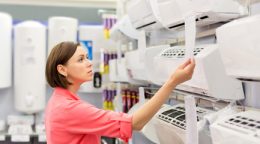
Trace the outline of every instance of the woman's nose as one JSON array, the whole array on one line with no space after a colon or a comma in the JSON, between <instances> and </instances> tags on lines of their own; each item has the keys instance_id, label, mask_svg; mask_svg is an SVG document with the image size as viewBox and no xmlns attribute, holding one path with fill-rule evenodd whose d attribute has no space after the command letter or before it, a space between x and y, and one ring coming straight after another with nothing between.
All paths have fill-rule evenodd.
<instances>
[{"instance_id":1,"label":"woman's nose","mask_svg":"<svg viewBox=\"0 0 260 144\"><path fill-rule=\"evenodd\" d=\"M88 59L86 59L86 63L87 67L93 66L92 65L92 61Z\"/></svg>"}]
</instances>

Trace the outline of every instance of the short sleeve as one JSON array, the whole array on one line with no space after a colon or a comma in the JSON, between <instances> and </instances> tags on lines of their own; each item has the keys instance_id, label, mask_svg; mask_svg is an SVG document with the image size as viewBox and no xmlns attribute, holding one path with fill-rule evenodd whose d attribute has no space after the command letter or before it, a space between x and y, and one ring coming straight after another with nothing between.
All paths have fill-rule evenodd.
<instances>
[{"instance_id":1,"label":"short sleeve","mask_svg":"<svg viewBox=\"0 0 260 144\"><path fill-rule=\"evenodd\" d=\"M93 134L101 136L115 137L123 139L124 141L128 141L128 139L132 137L132 116L127 114L110 111L99 109L92 105L82 101L72 101L65 105L64 111L63 124L66 131L77 134Z\"/></svg>"}]
</instances>

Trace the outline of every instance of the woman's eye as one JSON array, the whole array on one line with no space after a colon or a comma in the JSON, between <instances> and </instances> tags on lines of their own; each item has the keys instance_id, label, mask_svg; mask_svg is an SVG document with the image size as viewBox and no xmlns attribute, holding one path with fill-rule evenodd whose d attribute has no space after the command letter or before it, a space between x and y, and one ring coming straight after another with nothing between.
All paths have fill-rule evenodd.
<instances>
[{"instance_id":1,"label":"woman's eye","mask_svg":"<svg viewBox=\"0 0 260 144\"><path fill-rule=\"evenodd\" d=\"M81 62L85 59L83 58L81 58L80 57L79 62Z\"/></svg>"}]
</instances>

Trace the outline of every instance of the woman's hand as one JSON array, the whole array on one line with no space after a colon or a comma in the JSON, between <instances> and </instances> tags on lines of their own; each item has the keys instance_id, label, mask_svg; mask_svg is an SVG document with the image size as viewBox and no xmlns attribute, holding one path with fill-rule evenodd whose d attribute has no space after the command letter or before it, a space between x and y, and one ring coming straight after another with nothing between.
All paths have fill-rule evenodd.
<instances>
[{"instance_id":1,"label":"woman's hand","mask_svg":"<svg viewBox=\"0 0 260 144\"><path fill-rule=\"evenodd\" d=\"M171 76L169 80L168 80L174 87L179 84L191 79L192 77L195 66L195 61L194 59L190 59L188 60L179 66Z\"/></svg>"}]
</instances>

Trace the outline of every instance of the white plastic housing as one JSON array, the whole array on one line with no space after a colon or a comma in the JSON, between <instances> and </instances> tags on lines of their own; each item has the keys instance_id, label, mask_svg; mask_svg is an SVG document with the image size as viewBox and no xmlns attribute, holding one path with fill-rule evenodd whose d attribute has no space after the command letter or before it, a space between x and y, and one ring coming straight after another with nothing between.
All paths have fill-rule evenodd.
<instances>
[{"instance_id":1,"label":"white plastic housing","mask_svg":"<svg viewBox=\"0 0 260 144\"><path fill-rule=\"evenodd\" d=\"M184 119L188 119L185 113L185 108L184 104L179 104L172 106L164 104L161 108L152 119L157 137L158 137L159 141L160 144L186 144L187 142L185 138L185 137L187 133L187 121L185 120ZM204 124L203 118L207 115L213 113L213 111L205 109L206 108L196 107L198 121L197 124L199 136L199 144L211 144L210 135L206 132L206 128L203 128ZM175 109L175 112L171 111ZM186 117L183 119L183 115L184 116Z\"/></svg>"},{"instance_id":2,"label":"white plastic housing","mask_svg":"<svg viewBox=\"0 0 260 144\"><path fill-rule=\"evenodd\" d=\"M232 143L239 144L259 144L260 142L260 117L259 119L260 112L258 111L249 110L249 111L242 112L229 116L222 118L218 120L210 126L210 130L213 144L228 144Z\"/></svg>"},{"instance_id":3,"label":"white plastic housing","mask_svg":"<svg viewBox=\"0 0 260 144\"><path fill-rule=\"evenodd\" d=\"M12 56L11 49L11 45L12 21L12 17L8 14L4 13L0 13L0 41L1 45L0 56L0 68L1 66L0 75L0 88L4 88L9 87L11 86L11 82L12 66L12 60L11 56Z\"/></svg>"},{"instance_id":4,"label":"white plastic housing","mask_svg":"<svg viewBox=\"0 0 260 144\"><path fill-rule=\"evenodd\" d=\"M145 30L150 30L155 29L162 28L162 26L160 22L156 19L154 13L153 13L150 0L130 0L127 4L127 12L130 19L135 29L136 28L138 30L144 29Z\"/></svg>"},{"instance_id":5,"label":"white plastic housing","mask_svg":"<svg viewBox=\"0 0 260 144\"><path fill-rule=\"evenodd\" d=\"M238 1L230 0L153 0L156 4L158 10L159 20L162 24L165 27L169 29L174 29L179 28L184 26L184 19L192 13L196 15L196 17L197 25L201 26L215 23L223 21L227 21L246 15L247 13L246 7L242 6Z\"/></svg>"},{"instance_id":6,"label":"white plastic housing","mask_svg":"<svg viewBox=\"0 0 260 144\"><path fill-rule=\"evenodd\" d=\"M223 63L218 49L217 50L217 45L211 44L213 45L206 45L196 46L194 54L197 53L194 57L196 61L196 66L193 75L192 79L178 86L177 88L183 90L205 95L219 99L239 100L244 98L243 90L242 87L242 83L237 80L227 76L225 72L225 68ZM185 48L181 46L177 46L175 47L169 48L165 50L155 57L153 62L154 68L149 70L156 76L152 80L153 83L160 85L164 84L173 73L177 67L185 61ZM172 54L178 54L174 56L169 56ZM166 56L161 56L164 54Z\"/></svg>"},{"instance_id":7,"label":"white plastic housing","mask_svg":"<svg viewBox=\"0 0 260 144\"><path fill-rule=\"evenodd\" d=\"M132 78L136 80L140 80L145 81L147 79L145 73L144 61L140 60L140 58L142 54L140 50L134 50L132 51L126 52L125 55L126 62L125 65L126 63L126 68L130 70L129 71L131 74Z\"/></svg>"},{"instance_id":8,"label":"white plastic housing","mask_svg":"<svg viewBox=\"0 0 260 144\"><path fill-rule=\"evenodd\" d=\"M128 38L137 39L139 38L141 34L140 35L140 31L137 31L133 26L128 15L126 15L121 19L114 25L110 31L110 35L111 39L113 39L115 41L122 40L124 36Z\"/></svg>"},{"instance_id":9,"label":"white plastic housing","mask_svg":"<svg viewBox=\"0 0 260 144\"><path fill-rule=\"evenodd\" d=\"M48 53L50 53L50 52L54 46L61 42L66 41L71 41L76 42L77 40L77 39L78 19L67 17L50 17L48 21Z\"/></svg>"},{"instance_id":10,"label":"white plastic housing","mask_svg":"<svg viewBox=\"0 0 260 144\"><path fill-rule=\"evenodd\" d=\"M46 27L40 23L35 21L26 21L16 25L14 28L14 44L15 48L14 49L14 87L15 103L15 107L18 111L26 113L33 113L38 112L44 109L45 105L45 90L46 92L45 85L46 87L45 78L45 72L46 50Z\"/></svg>"},{"instance_id":11,"label":"white plastic housing","mask_svg":"<svg viewBox=\"0 0 260 144\"><path fill-rule=\"evenodd\" d=\"M145 56L144 71L146 76L146 80L149 82L153 82L153 79L156 77L158 77L158 75L152 71L155 67L154 63L153 63L155 56L156 56L162 51L165 49L169 48L171 46L167 45L158 45L160 46L155 46L146 48L145 51L144 58Z\"/></svg>"},{"instance_id":12,"label":"white plastic housing","mask_svg":"<svg viewBox=\"0 0 260 144\"><path fill-rule=\"evenodd\" d=\"M225 65L227 74L234 77L248 79L260 80L260 64L259 66L260 58L260 43L259 39L260 29L259 24L260 26L260 15L256 15L254 16L248 17L236 20L222 26L216 30L217 40L223 61Z\"/></svg>"}]
</instances>

